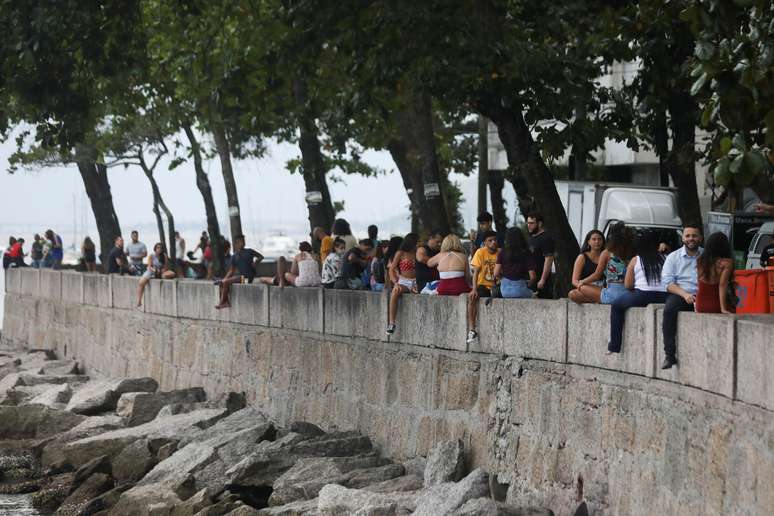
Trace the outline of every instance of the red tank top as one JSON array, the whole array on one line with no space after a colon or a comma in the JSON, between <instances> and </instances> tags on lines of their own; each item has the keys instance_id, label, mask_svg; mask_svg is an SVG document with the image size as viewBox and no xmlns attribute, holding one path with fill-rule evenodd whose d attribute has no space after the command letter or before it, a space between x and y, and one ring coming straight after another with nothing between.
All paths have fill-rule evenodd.
<instances>
[{"instance_id":1,"label":"red tank top","mask_svg":"<svg viewBox=\"0 0 774 516\"><path fill-rule=\"evenodd\" d=\"M708 283L698 279L698 290L695 299L695 306L696 312L705 313L720 313L721 309L719 295L719 284Z\"/></svg>"}]
</instances>

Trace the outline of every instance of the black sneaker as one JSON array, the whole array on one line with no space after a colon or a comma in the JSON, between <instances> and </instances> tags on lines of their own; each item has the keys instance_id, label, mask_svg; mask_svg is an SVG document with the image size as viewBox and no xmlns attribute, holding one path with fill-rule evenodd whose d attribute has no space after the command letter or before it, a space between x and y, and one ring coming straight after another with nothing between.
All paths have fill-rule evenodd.
<instances>
[{"instance_id":1,"label":"black sneaker","mask_svg":"<svg viewBox=\"0 0 774 516\"><path fill-rule=\"evenodd\" d=\"M470 344L478 339L478 334L476 330L469 330L467 334L466 343Z\"/></svg>"},{"instance_id":2,"label":"black sneaker","mask_svg":"<svg viewBox=\"0 0 774 516\"><path fill-rule=\"evenodd\" d=\"M386 331L385 330L386 335L390 335L394 334L396 327L396 325L394 324L388 324Z\"/></svg>"}]
</instances>

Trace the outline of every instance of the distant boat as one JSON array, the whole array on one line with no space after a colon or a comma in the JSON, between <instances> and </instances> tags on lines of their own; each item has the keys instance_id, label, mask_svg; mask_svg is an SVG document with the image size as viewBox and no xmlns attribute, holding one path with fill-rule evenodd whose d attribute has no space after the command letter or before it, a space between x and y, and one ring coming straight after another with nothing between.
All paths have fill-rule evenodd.
<instances>
[{"instance_id":1,"label":"distant boat","mask_svg":"<svg viewBox=\"0 0 774 516\"><path fill-rule=\"evenodd\" d=\"M277 259L282 256L288 258L292 258L297 252L298 242L292 238L282 233L276 233L268 236L261 241L261 246L258 250L265 258L272 259Z\"/></svg>"}]
</instances>

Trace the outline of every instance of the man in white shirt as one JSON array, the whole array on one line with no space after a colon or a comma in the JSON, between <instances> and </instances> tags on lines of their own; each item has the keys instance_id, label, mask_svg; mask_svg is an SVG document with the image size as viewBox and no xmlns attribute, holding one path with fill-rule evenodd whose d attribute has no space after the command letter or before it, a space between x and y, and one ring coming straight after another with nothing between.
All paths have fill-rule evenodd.
<instances>
[{"instance_id":1,"label":"man in white shirt","mask_svg":"<svg viewBox=\"0 0 774 516\"><path fill-rule=\"evenodd\" d=\"M142 275L144 268L143 261L147 255L147 246L139 240L138 231L135 230L131 232L131 242L126 247L126 253L129 258L130 269L133 275Z\"/></svg>"},{"instance_id":2,"label":"man in white shirt","mask_svg":"<svg viewBox=\"0 0 774 516\"><path fill-rule=\"evenodd\" d=\"M698 289L697 276L697 260L702 251L700 245L702 241L702 229L696 225L690 224L683 227L683 246L670 254L666 259L662 268L662 282L668 293L663 314L663 323L662 327L665 353L666 357L661 369L668 369L677 364L676 351L676 336L678 315L680 311L693 311L696 293Z\"/></svg>"}]
</instances>

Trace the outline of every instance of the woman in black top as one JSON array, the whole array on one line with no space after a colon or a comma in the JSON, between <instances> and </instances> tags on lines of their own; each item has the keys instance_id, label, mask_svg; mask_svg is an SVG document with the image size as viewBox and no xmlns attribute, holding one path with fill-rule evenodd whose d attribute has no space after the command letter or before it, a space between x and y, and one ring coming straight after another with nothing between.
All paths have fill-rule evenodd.
<instances>
[{"instance_id":1,"label":"woman in black top","mask_svg":"<svg viewBox=\"0 0 774 516\"><path fill-rule=\"evenodd\" d=\"M494 271L495 278L500 279L500 291L503 298L533 298L533 293L528 286L528 281L532 282L536 281L536 267L535 260L527 245L526 240L520 228L512 227L507 230L504 248L499 252Z\"/></svg>"},{"instance_id":2,"label":"woman in black top","mask_svg":"<svg viewBox=\"0 0 774 516\"><path fill-rule=\"evenodd\" d=\"M88 235L84 240L82 246L82 258L87 272L96 272L96 250L95 245Z\"/></svg>"},{"instance_id":3,"label":"woman in black top","mask_svg":"<svg viewBox=\"0 0 774 516\"><path fill-rule=\"evenodd\" d=\"M572 279L572 284L575 288L569 292L568 297L577 304L590 303L595 303L599 301L587 296L580 292L578 285L581 280L593 274L596 270L601 253L606 244L604 234L595 228L587 233L581 252L576 259L573 270ZM596 285L587 285L586 288L602 288Z\"/></svg>"}]
</instances>

